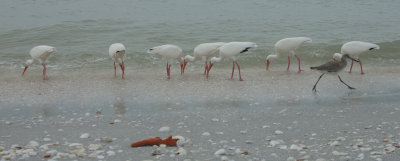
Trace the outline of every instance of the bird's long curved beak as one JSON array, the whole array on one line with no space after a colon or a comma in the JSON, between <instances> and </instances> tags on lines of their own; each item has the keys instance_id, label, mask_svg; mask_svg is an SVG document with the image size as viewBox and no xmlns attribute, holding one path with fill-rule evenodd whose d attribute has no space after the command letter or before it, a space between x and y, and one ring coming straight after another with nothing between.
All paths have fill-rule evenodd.
<instances>
[{"instance_id":1,"label":"bird's long curved beak","mask_svg":"<svg viewBox=\"0 0 400 161\"><path fill-rule=\"evenodd\" d=\"M208 78L209 73L212 67L213 67L213 63L210 62L208 68L207 69L206 78Z\"/></svg>"},{"instance_id":2,"label":"bird's long curved beak","mask_svg":"<svg viewBox=\"0 0 400 161\"><path fill-rule=\"evenodd\" d=\"M180 64L181 70L181 76L184 72L184 64Z\"/></svg>"},{"instance_id":3,"label":"bird's long curved beak","mask_svg":"<svg viewBox=\"0 0 400 161\"><path fill-rule=\"evenodd\" d=\"M266 71L268 71L270 63L270 60L266 60Z\"/></svg>"},{"instance_id":4,"label":"bird's long curved beak","mask_svg":"<svg viewBox=\"0 0 400 161\"><path fill-rule=\"evenodd\" d=\"M185 60L184 61L182 72L182 75L184 73L186 66L188 62Z\"/></svg>"},{"instance_id":5,"label":"bird's long curved beak","mask_svg":"<svg viewBox=\"0 0 400 161\"><path fill-rule=\"evenodd\" d=\"M25 66L25 68L22 74L22 76L23 76L25 72L28 68L28 66Z\"/></svg>"}]
</instances>

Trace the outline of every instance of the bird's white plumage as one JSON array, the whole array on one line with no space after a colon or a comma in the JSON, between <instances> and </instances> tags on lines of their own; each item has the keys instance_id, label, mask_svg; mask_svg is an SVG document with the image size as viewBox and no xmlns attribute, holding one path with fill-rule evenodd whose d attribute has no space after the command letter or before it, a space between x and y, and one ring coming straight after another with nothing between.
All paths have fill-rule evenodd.
<instances>
[{"instance_id":1,"label":"bird's white plumage","mask_svg":"<svg viewBox=\"0 0 400 161\"><path fill-rule=\"evenodd\" d=\"M149 49L148 48L147 53L151 54L155 54L160 56L166 59L167 61L172 59L176 59L181 63L183 63L182 53L182 49L175 45L167 44L165 45L157 46Z\"/></svg>"},{"instance_id":2,"label":"bird's white plumage","mask_svg":"<svg viewBox=\"0 0 400 161\"><path fill-rule=\"evenodd\" d=\"M288 38L282 39L275 43L275 53L276 54L267 56L267 60L271 59L272 58L277 58L282 54L294 54L294 51L304 44L305 43L310 43L312 42L311 38L305 37L291 37L293 38Z\"/></svg>"},{"instance_id":3,"label":"bird's white plumage","mask_svg":"<svg viewBox=\"0 0 400 161\"><path fill-rule=\"evenodd\" d=\"M238 56L242 53L246 52L248 49L257 47L257 44L252 42L230 42L223 45L219 48L219 58L215 57L214 56L211 60L212 63L219 62L223 59L226 58L230 58L234 61L236 61Z\"/></svg>"},{"instance_id":4,"label":"bird's white plumage","mask_svg":"<svg viewBox=\"0 0 400 161\"><path fill-rule=\"evenodd\" d=\"M184 59L187 61L195 61L200 58L202 57L206 57L204 58L207 59L212 56L219 52L218 48L225 44L224 42L216 42L214 43L206 43L200 44L194 48L193 56L189 55L186 55Z\"/></svg>"},{"instance_id":5,"label":"bird's white plumage","mask_svg":"<svg viewBox=\"0 0 400 161\"><path fill-rule=\"evenodd\" d=\"M208 69L207 76L208 78L208 74L214 63L223 61L221 60L225 58L230 58L233 60L233 64L232 71L231 79L233 79L233 75L235 67L235 65L237 66L239 74L239 80L242 81L243 81L240 71L240 67L237 61L237 57L242 53L244 53L248 51L249 49L257 47L257 44L252 42L230 42L223 45L219 48L219 56L218 58L216 57L211 58L211 62L209 67Z\"/></svg>"},{"instance_id":6,"label":"bird's white plumage","mask_svg":"<svg viewBox=\"0 0 400 161\"><path fill-rule=\"evenodd\" d=\"M151 54L155 54L160 56L166 59L167 67L166 67L168 79L170 79L170 69L171 65L168 63L173 59L175 59L179 61L181 69L181 74L185 73L184 72L184 60L182 57L182 49L175 45L167 44L165 45L157 46L149 49L148 48L147 53Z\"/></svg>"},{"instance_id":7,"label":"bird's white plumage","mask_svg":"<svg viewBox=\"0 0 400 161\"><path fill-rule=\"evenodd\" d=\"M37 61L41 62L39 63L44 63L51 54L56 52L56 51L55 47L44 45L39 45L41 46L36 46L31 49L29 53L32 58L32 59L29 64L28 62L29 60L27 61L26 65L29 65Z\"/></svg>"},{"instance_id":8,"label":"bird's white plumage","mask_svg":"<svg viewBox=\"0 0 400 161\"><path fill-rule=\"evenodd\" d=\"M125 55L126 50L125 46L121 43L113 43L115 44L111 44L109 48L109 56L116 62L120 64L122 63L123 59L123 58Z\"/></svg>"},{"instance_id":9,"label":"bird's white plumage","mask_svg":"<svg viewBox=\"0 0 400 161\"><path fill-rule=\"evenodd\" d=\"M298 61L298 73L300 73L302 71L300 67L300 58L296 55L295 50L297 49L305 43L310 42L312 42L311 38L305 37L291 37L293 38L288 38L282 39L275 43L275 47L274 45L275 50L275 54L268 55L266 59L266 70L268 71L270 60L273 59L279 58L281 54L287 54L288 56L288 64L287 71L289 70L290 64L290 56L292 55L296 57Z\"/></svg>"},{"instance_id":10,"label":"bird's white plumage","mask_svg":"<svg viewBox=\"0 0 400 161\"><path fill-rule=\"evenodd\" d=\"M371 43L367 42L357 41L351 41L342 45L341 52L343 54L348 54L353 57L358 58L360 54L361 54L370 50L376 49L380 49L380 47L376 44Z\"/></svg>"}]
</instances>

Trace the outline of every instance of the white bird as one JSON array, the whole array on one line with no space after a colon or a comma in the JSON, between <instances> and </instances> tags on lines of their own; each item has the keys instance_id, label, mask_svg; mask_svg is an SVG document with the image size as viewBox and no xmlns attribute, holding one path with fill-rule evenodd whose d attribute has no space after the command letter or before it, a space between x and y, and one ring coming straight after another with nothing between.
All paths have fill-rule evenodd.
<instances>
[{"instance_id":1,"label":"white bird","mask_svg":"<svg viewBox=\"0 0 400 161\"><path fill-rule=\"evenodd\" d=\"M237 61L238 56L243 53L248 51L249 49L257 47L257 44L252 42L231 42L225 44L219 48L219 56L218 58L216 57L211 58L211 62L208 69L207 76L208 78L208 74L212 67L214 63L219 62L220 62L225 58L231 58L233 61L233 65L231 79L233 79L233 75L235 67L235 63L237 65L239 73L239 80L242 81L244 81L243 80L240 73L240 67Z\"/></svg>"},{"instance_id":2,"label":"white bird","mask_svg":"<svg viewBox=\"0 0 400 161\"><path fill-rule=\"evenodd\" d=\"M343 45L341 49L341 53L344 54L348 54L358 60L361 70L361 74L364 74L362 67L362 63L359 57L359 55L370 50L376 49L380 49L380 47L376 44L366 42L356 41L351 41L344 44ZM354 61L352 61L349 73L351 73Z\"/></svg>"},{"instance_id":3,"label":"white bird","mask_svg":"<svg viewBox=\"0 0 400 161\"><path fill-rule=\"evenodd\" d=\"M319 66L314 67L310 67L310 69L314 69L317 70L322 73L317 81L313 87L312 91L315 93L316 91L317 93L316 86L324 74L333 74L337 75L340 81L344 84L350 89L356 89L348 85L343 81L339 75L339 74L347 65L347 59L351 59L355 61L358 61L346 54L335 53L333 56L333 60Z\"/></svg>"},{"instance_id":4,"label":"white bird","mask_svg":"<svg viewBox=\"0 0 400 161\"><path fill-rule=\"evenodd\" d=\"M124 72L125 68L123 58L125 54L126 50L125 46L121 43L113 43L115 44L111 44L109 48L109 56L113 59L114 63L114 77L116 77L116 62L118 63L122 71L122 79L124 79Z\"/></svg>"},{"instance_id":5,"label":"white bird","mask_svg":"<svg viewBox=\"0 0 400 161\"><path fill-rule=\"evenodd\" d=\"M288 62L287 71L289 70L290 64L290 56L293 55L297 58L298 62L298 73L300 73L302 71L300 67L300 58L296 55L295 50L297 49L304 44L304 43L309 42L311 43L312 41L310 38L306 37L294 37L292 38L288 38L282 39L275 43L275 53L273 56L272 54L267 56L266 61L266 70L268 71L270 63L270 60L273 59L280 58L278 57L282 54L288 54Z\"/></svg>"},{"instance_id":6,"label":"white bird","mask_svg":"<svg viewBox=\"0 0 400 161\"><path fill-rule=\"evenodd\" d=\"M197 60L200 58L204 58L205 60L205 64L204 73L205 75L208 70L208 60L213 56L220 51L217 49L226 43L222 42L217 42L213 43L205 43L197 45L194 49L194 51L193 56L189 55L187 55L184 57L184 61L183 72L188 62L192 62Z\"/></svg>"},{"instance_id":7,"label":"white bird","mask_svg":"<svg viewBox=\"0 0 400 161\"><path fill-rule=\"evenodd\" d=\"M46 80L46 69L45 62L47 59L51 54L56 52L56 51L55 47L44 45L39 45L41 46L36 46L31 49L29 53L31 55L32 59L27 60L25 64L25 68L22 74L22 77L28 68L28 66L38 61L42 64L43 68L43 80Z\"/></svg>"},{"instance_id":8,"label":"white bird","mask_svg":"<svg viewBox=\"0 0 400 161\"><path fill-rule=\"evenodd\" d=\"M165 59L167 64L166 67L168 79L170 79L170 68L172 66L168 63L173 59L175 59L179 61L181 68L181 73L182 75L184 71L183 70L184 59L182 57L182 49L179 47L175 45L166 44L166 45L157 46L149 49L148 48L147 53L151 54L155 54L160 56L164 58Z\"/></svg>"}]
</instances>

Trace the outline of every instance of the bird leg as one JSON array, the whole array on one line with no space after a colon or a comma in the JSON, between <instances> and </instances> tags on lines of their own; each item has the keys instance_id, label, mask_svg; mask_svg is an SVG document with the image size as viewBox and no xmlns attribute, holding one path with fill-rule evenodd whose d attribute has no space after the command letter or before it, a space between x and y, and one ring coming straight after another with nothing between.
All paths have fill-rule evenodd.
<instances>
[{"instance_id":1,"label":"bird leg","mask_svg":"<svg viewBox=\"0 0 400 161\"><path fill-rule=\"evenodd\" d=\"M45 63L42 64L43 68L43 80L46 80L46 68Z\"/></svg>"},{"instance_id":2,"label":"bird leg","mask_svg":"<svg viewBox=\"0 0 400 161\"><path fill-rule=\"evenodd\" d=\"M209 73L213 65L212 62L209 62L209 64L206 75L206 79L207 77L208 79Z\"/></svg>"},{"instance_id":3,"label":"bird leg","mask_svg":"<svg viewBox=\"0 0 400 161\"><path fill-rule=\"evenodd\" d=\"M266 71L268 71L270 63L270 60L266 60Z\"/></svg>"},{"instance_id":4,"label":"bird leg","mask_svg":"<svg viewBox=\"0 0 400 161\"><path fill-rule=\"evenodd\" d=\"M288 62L287 71L289 71L290 63L290 56L288 56Z\"/></svg>"},{"instance_id":5,"label":"bird leg","mask_svg":"<svg viewBox=\"0 0 400 161\"><path fill-rule=\"evenodd\" d=\"M298 73L302 73L300 72L303 71L300 67L300 59L297 55L293 55L297 58L298 62Z\"/></svg>"},{"instance_id":6,"label":"bird leg","mask_svg":"<svg viewBox=\"0 0 400 161\"><path fill-rule=\"evenodd\" d=\"M114 63L114 77L116 77L116 69L115 60Z\"/></svg>"},{"instance_id":7,"label":"bird leg","mask_svg":"<svg viewBox=\"0 0 400 161\"><path fill-rule=\"evenodd\" d=\"M233 61L233 65L231 77L231 79L232 81L233 77L235 66L235 61Z\"/></svg>"},{"instance_id":8,"label":"bird leg","mask_svg":"<svg viewBox=\"0 0 400 161\"><path fill-rule=\"evenodd\" d=\"M169 66L168 61L166 67L168 79L170 79L170 64Z\"/></svg>"},{"instance_id":9,"label":"bird leg","mask_svg":"<svg viewBox=\"0 0 400 161\"><path fill-rule=\"evenodd\" d=\"M206 75L208 68L208 63L206 58L205 62L205 66L204 73Z\"/></svg>"},{"instance_id":10,"label":"bird leg","mask_svg":"<svg viewBox=\"0 0 400 161\"><path fill-rule=\"evenodd\" d=\"M349 73L353 72L352 71L352 67L353 67L354 60L352 60Z\"/></svg>"},{"instance_id":11,"label":"bird leg","mask_svg":"<svg viewBox=\"0 0 400 161\"><path fill-rule=\"evenodd\" d=\"M342 80L340 76L338 75L339 80L344 84L350 89L356 89L348 85L344 82Z\"/></svg>"},{"instance_id":12,"label":"bird leg","mask_svg":"<svg viewBox=\"0 0 400 161\"><path fill-rule=\"evenodd\" d=\"M124 71L125 67L124 66L124 61L122 61L122 63L120 65L122 72L122 79L124 79L124 74L125 76Z\"/></svg>"},{"instance_id":13,"label":"bird leg","mask_svg":"<svg viewBox=\"0 0 400 161\"><path fill-rule=\"evenodd\" d=\"M360 59L359 59L358 59L360 66L361 70L361 74L366 74L363 72L362 63Z\"/></svg>"},{"instance_id":14,"label":"bird leg","mask_svg":"<svg viewBox=\"0 0 400 161\"><path fill-rule=\"evenodd\" d=\"M313 87L312 91L314 92L312 93L316 93L317 92L316 87L316 86L324 74L321 74L319 78Z\"/></svg>"},{"instance_id":15,"label":"bird leg","mask_svg":"<svg viewBox=\"0 0 400 161\"><path fill-rule=\"evenodd\" d=\"M242 77L241 76L239 63L238 65L237 61L235 61L236 64L238 68L239 74L239 80L242 81L243 81Z\"/></svg>"}]
</instances>

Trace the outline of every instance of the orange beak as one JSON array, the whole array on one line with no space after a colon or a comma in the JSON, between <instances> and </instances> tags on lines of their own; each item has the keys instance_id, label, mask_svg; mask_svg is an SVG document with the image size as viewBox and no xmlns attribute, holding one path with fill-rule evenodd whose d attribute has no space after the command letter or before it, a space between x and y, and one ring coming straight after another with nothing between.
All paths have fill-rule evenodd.
<instances>
[{"instance_id":1,"label":"orange beak","mask_svg":"<svg viewBox=\"0 0 400 161\"><path fill-rule=\"evenodd\" d=\"M25 66L25 68L22 74L22 76L23 76L25 72L28 68L28 66Z\"/></svg>"},{"instance_id":2,"label":"orange beak","mask_svg":"<svg viewBox=\"0 0 400 161\"><path fill-rule=\"evenodd\" d=\"M206 79L207 77L208 79L209 72L211 69L213 65L210 61L208 68L207 69Z\"/></svg>"},{"instance_id":3,"label":"orange beak","mask_svg":"<svg viewBox=\"0 0 400 161\"><path fill-rule=\"evenodd\" d=\"M184 59L183 70L182 68L182 73L184 73L184 71L188 62L185 60Z\"/></svg>"},{"instance_id":4,"label":"orange beak","mask_svg":"<svg viewBox=\"0 0 400 161\"><path fill-rule=\"evenodd\" d=\"M270 63L270 61L268 60L266 60L266 71L268 71Z\"/></svg>"}]
</instances>

